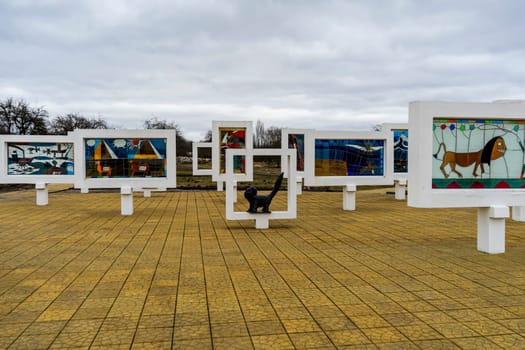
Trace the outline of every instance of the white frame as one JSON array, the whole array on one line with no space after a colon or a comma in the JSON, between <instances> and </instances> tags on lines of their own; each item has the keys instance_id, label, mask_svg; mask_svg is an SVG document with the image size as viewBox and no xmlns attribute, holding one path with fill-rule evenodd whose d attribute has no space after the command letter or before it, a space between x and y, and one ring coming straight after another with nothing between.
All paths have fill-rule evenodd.
<instances>
[{"instance_id":1,"label":"white frame","mask_svg":"<svg viewBox=\"0 0 525 350\"><path fill-rule=\"evenodd\" d=\"M175 140L176 136L174 129L165 130L139 129L135 130L125 129L121 130L107 129L80 129L72 133L75 139L75 164L78 164L77 171L77 180L74 187L83 189L94 188L120 188L124 186L130 186L135 190L147 188L172 188L176 187L176 144ZM84 140L90 138L161 138L166 139L166 177L160 177L98 178L87 178L85 171L85 144Z\"/></svg>"},{"instance_id":2,"label":"white frame","mask_svg":"<svg viewBox=\"0 0 525 350\"><path fill-rule=\"evenodd\" d=\"M192 172L193 176L212 176L213 174L213 169L199 169L198 164L198 154L199 148L208 148L212 149L212 142L193 142L192 145Z\"/></svg>"},{"instance_id":3,"label":"white frame","mask_svg":"<svg viewBox=\"0 0 525 350\"><path fill-rule=\"evenodd\" d=\"M0 183L21 184L39 184L46 183L71 184L75 183L79 170L76 157L77 155L77 149L74 138L70 134L67 136L43 135L0 135ZM69 143L73 145L74 161L74 175L8 175L8 170L7 163L8 159L7 150L7 143L17 143L15 142L26 143L38 142L49 143Z\"/></svg>"},{"instance_id":4,"label":"white frame","mask_svg":"<svg viewBox=\"0 0 525 350\"><path fill-rule=\"evenodd\" d=\"M500 119L525 119L525 103L521 102L505 103L471 103L449 102L411 102L409 108L409 131L410 143L418 146L409 148L409 161L410 169L408 175L408 182L410 186L408 201L408 206L427 208L478 207L488 207L496 205L505 206L525 206L525 189L432 189L432 141L433 137L432 132L433 119L441 117L445 118Z\"/></svg>"},{"instance_id":5,"label":"white frame","mask_svg":"<svg viewBox=\"0 0 525 350\"><path fill-rule=\"evenodd\" d=\"M253 181L253 179L247 180L237 180L233 173L233 157L240 155L250 156L280 156L287 159L287 171L288 179L293 179L297 177L296 166L296 153L294 149L254 149L249 151L244 149L227 149L226 152L226 210L226 218L229 220L256 220L255 227L263 229L269 226L268 221L272 219L293 219L297 217L297 190L295 184L289 181L287 188L287 211L271 211L271 213L260 213L238 212L234 212L234 204L237 197L235 192L237 189L237 182L248 181Z\"/></svg>"},{"instance_id":6,"label":"white frame","mask_svg":"<svg viewBox=\"0 0 525 350\"><path fill-rule=\"evenodd\" d=\"M306 147L307 133L312 132L314 129L303 129L283 128L281 131L281 149L288 149L288 134L304 134L304 142L305 142L304 146L305 150L304 155L305 159L304 160L304 167L306 170ZM283 156L281 159L281 168L284 173L285 171L285 177L287 177L287 161ZM296 171L298 178L304 178L304 171Z\"/></svg>"},{"instance_id":7,"label":"white frame","mask_svg":"<svg viewBox=\"0 0 525 350\"><path fill-rule=\"evenodd\" d=\"M402 181L406 181L406 180L408 176L408 172L397 172L397 174L394 170L394 151L393 138L393 134L395 130L408 130L409 123L383 123L382 126L382 131L387 131L391 133L392 133L392 165L393 177L394 181L398 180ZM409 134L409 139L410 137L410 132Z\"/></svg>"},{"instance_id":8,"label":"white frame","mask_svg":"<svg viewBox=\"0 0 525 350\"><path fill-rule=\"evenodd\" d=\"M352 131L309 131L305 138L305 177L304 182L305 186L334 186L357 185L391 185L393 182L393 161L392 157L393 153L392 143L393 137L391 133L382 132ZM383 175L373 176L315 176L315 139L346 139L365 140L369 139L378 140L384 140L385 144L384 154Z\"/></svg>"},{"instance_id":9,"label":"white frame","mask_svg":"<svg viewBox=\"0 0 525 350\"><path fill-rule=\"evenodd\" d=\"M246 130L245 135L245 148L247 151L245 157L245 174L235 174L234 178L238 181L253 181L253 123L250 121L212 121L212 181L217 182L225 182L228 176L220 173L220 151L219 128L243 128Z\"/></svg>"}]
</instances>

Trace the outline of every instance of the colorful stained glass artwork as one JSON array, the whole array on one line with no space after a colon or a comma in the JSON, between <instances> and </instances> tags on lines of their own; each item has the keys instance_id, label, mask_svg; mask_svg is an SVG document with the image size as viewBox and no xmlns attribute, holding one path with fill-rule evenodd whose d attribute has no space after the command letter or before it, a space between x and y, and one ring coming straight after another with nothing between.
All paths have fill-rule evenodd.
<instances>
[{"instance_id":1,"label":"colorful stained glass artwork","mask_svg":"<svg viewBox=\"0 0 525 350\"><path fill-rule=\"evenodd\" d=\"M525 169L525 120L497 119L439 118L435 117L433 123L432 188L443 189L487 188L491 189L508 188L521 188L525 187L524 173Z\"/></svg>"},{"instance_id":2,"label":"colorful stained glass artwork","mask_svg":"<svg viewBox=\"0 0 525 350\"><path fill-rule=\"evenodd\" d=\"M74 175L74 147L73 143L14 142L7 143L8 175Z\"/></svg>"},{"instance_id":3,"label":"colorful stained glass artwork","mask_svg":"<svg viewBox=\"0 0 525 350\"><path fill-rule=\"evenodd\" d=\"M297 171L304 171L304 134L288 134L288 148L297 150Z\"/></svg>"},{"instance_id":4,"label":"colorful stained glass artwork","mask_svg":"<svg viewBox=\"0 0 525 350\"><path fill-rule=\"evenodd\" d=\"M231 148L242 149L246 149L246 128L219 128L219 135L220 139L219 143L220 151L220 173L223 174L226 172L226 166L225 159L226 149ZM245 156L234 156L234 165L234 173L245 173Z\"/></svg>"},{"instance_id":5,"label":"colorful stained glass artwork","mask_svg":"<svg viewBox=\"0 0 525 350\"><path fill-rule=\"evenodd\" d=\"M85 140L86 177L94 178L107 177L125 178L128 177L166 177L166 146L167 140L162 138L91 138Z\"/></svg>"},{"instance_id":6,"label":"colorful stained glass artwork","mask_svg":"<svg viewBox=\"0 0 525 350\"><path fill-rule=\"evenodd\" d=\"M394 146L394 173L408 173L408 129L399 130L393 130Z\"/></svg>"},{"instance_id":7,"label":"colorful stained glass artwork","mask_svg":"<svg viewBox=\"0 0 525 350\"><path fill-rule=\"evenodd\" d=\"M385 140L365 139L315 139L315 176L382 176L384 173L384 164Z\"/></svg>"}]
</instances>

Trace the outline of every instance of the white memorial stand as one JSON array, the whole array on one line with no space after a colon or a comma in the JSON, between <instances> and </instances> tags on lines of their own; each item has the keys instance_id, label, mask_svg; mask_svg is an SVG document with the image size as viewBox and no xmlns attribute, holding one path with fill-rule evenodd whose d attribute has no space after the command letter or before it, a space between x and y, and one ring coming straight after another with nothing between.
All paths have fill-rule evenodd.
<instances>
[{"instance_id":1,"label":"white memorial stand","mask_svg":"<svg viewBox=\"0 0 525 350\"><path fill-rule=\"evenodd\" d=\"M37 183L35 184L36 196L36 204L39 206L44 206L48 205L48 188L46 183Z\"/></svg>"},{"instance_id":2,"label":"white memorial stand","mask_svg":"<svg viewBox=\"0 0 525 350\"><path fill-rule=\"evenodd\" d=\"M398 200L405 200L406 196L406 186L407 182L406 179L396 179L398 180L394 180L395 188L395 199Z\"/></svg>"},{"instance_id":3,"label":"white memorial stand","mask_svg":"<svg viewBox=\"0 0 525 350\"><path fill-rule=\"evenodd\" d=\"M76 181L77 167L74 159L76 150L74 139L69 133L68 136L42 135L0 135L0 183L19 184L34 184L36 195L36 206L47 206L49 201L48 184L72 184ZM54 164L52 168L48 168L48 172L38 172L38 164L43 164L44 160L47 165ZM71 164L64 168L64 161L66 161ZM14 160L13 153L19 160ZM63 174L66 167L67 169L67 174Z\"/></svg>"},{"instance_id":4,"label":"white memorial stand","mask_svg":"<svg viewBox=\"0 0 525 350\"><path fill-rule=\"evenodd\" d=\"M352 184L350 184L343 187L343 210L354 211L356 208L356 196L357 186Z\"/></svg>"},{"instance_id":5,"label":"white memorial stand","mask_svg":"<svg viewBox=\"0 0 525 350\"><path fill-rule=\"evenodd\" d=\"M145 197L151 197L153 191L165 191L169 188L176 188L176 153L175 130L131 130L127 129L119 130L103 129L81 129L71 133L74 137L75 141L75 163L77 176L75 182L75 188L80 188L81 193L88 193L90 188L111 188L120 189L121 197L121 215L132 215L134 211L133 206L133 192L143 192ZM86 152L86 143L90 140L97 140L95 139L110 140L119 140L124 143L126 139L142 140L146 141L149 139L164 139L166 144L164 158L153 158L156 159L162 159L165 163L163 170L164 176L108 176L91 177L87 176L87 169L85 156Z\"/></svg>"},{"instance_id":6,"label":"white memorial stand","mask_svg":"<svg viewBox=\"0 0 525 350\"><path fill-rule=\"evenodd\" d=\"M396 151L395 147L396 145L394 140L394 144L392 148L392 155L393 161L392 165L394 174L393 173L394 178L395 198L397 200L406 200L406 192L408 172L404 172L396 171L394 164L396 163L395 152ZM408 123L382 123L382 131L391 133L393 138L396 131L403 132L408 132Z\"/></svg>"},{"instance_id":7,"label":"white memorial stand","mask_svg":"<svg viewBox=\"0 0 525 350\"><path fill-rule=\"evenodd\" d=\"M325 131L307 130L305 133L305 161L304 184L306 186L320 187L331 186L342 186L343 198L343 210L351 211L356 210L356 196L357 186L367 186L392 185L394 179L393 168L392 134L384 132L350 131ZM326 140L363 141L382 141L384 154L381 166L382 170L381 175L317 175L315 167L316 165L316 139Z\"/></svg>"},{"instance_id":8,"label":"white memorial stand","mask_svg":"<svg viewBox=\"0 0 525 350\"><path fill-rule=\"evenodd\" d=\"M133 202L133 190L131 186L122 186L120 191L121 195L121 215L132 215L134 211Z\"/></svg>"},{"instance_id":9,"label":"white memorial stand","mask_svg":"<svg viewBox=\"0 0 525 350\"><path fill-rule=\"evenodd\" d=\"M477 249L480 251L492 254L503 253L505 252L505 218L509 218L509 207L505 206L492 206L490 207L484 207L478 208L478 218Z\"/></svg>"},{"instance_id":10,"label":"white memorial stand","mask_svg":"<svg viewBox=\"0 0 525 350\"><path fill-rule=\"evenodd\" d=\"M287 158L287 163L288 179L296 179L296 151L292 149L255 149L248 151L244 149L226 149L226 216L227 220L255 220L255 228L260 229L265 229L269 228L269 221L272 219L295 219L297 216L297 211L296 186L292 183L287 185L287 211L273 211L270 213L260 213L238 212L234 212L235 186L237 181L253 181L253 178L247 180L240 176L245 174L233 174L233 157L240 155L247 155L247 158L254 158L246 154L251 152L253 156L273 156L277 155ZM252 170L248 167L246 172L252 174Z\"/></svg>"},{"instance_id":11,"label":"white memorial stand","mask_svg":"<svg viewBox=\"0 0 525 350\"><path fill-rule=\"evenodd\" d=\"M426 208L478 208L477 227L477 250L491 254L505 253L505 219L509 217L509 206L513 210L512 219L524 221L525 190L521 188L433 188L433 179L443 180L450 177L452 181L460 177L453 173L446 176L441 174L443 168L450 173L450 166L439 165L440 159L434 156L438 147L434 144L436 123L443 123L439 119L467 121L470 125L481 125L498 126L488 130L491 137L498 136L504 139L506 146L505 155L500 158L493 159L490 165L490 174L500 171L499 176L504 179L515 180L519 179L523 164L506 158L522 151L523 137L523 122L525 114L525 102L489 103L431 102L411 102L409 108L409 132L411 144L418 146L410 148L409 157L410 170L408 174L408 183L412 184L408 196L408 206ZM456 165L459 172L463 174L472 174L472 169ZM443 124L441 131L448 128ZM473 132L479 129L473 127ZM480 181L484 178L479 176Z\"/></svg>"}]
</instances>

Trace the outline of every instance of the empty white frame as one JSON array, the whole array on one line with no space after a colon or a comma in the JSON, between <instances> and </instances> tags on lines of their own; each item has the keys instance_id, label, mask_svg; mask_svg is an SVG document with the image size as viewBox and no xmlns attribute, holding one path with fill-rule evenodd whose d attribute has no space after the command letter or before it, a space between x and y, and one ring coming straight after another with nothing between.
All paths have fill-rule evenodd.
<instances>
[{"instance_id":1,"label":"empty white frame","mask_svg":"<svg viewBox=\"0 0 525 350\"><path fill-rule=\"evenodd\" d=\"M239 149L228 149L226 152L226 218L229 220L255 220L255 227L259 229L264 229L269 227L269 220L274 219L293 219L297 217L297 196L296 187L293 182L288 182L287 191L287 211L271 211L271 213L260 213L238 212L234 212L234 204L237 197L235 192L237 188L237 180L234 173L234 157L241 155L249 156L250 152L253 156L280 156L286 159L287 165L287 178L292 179L296 178L296 152L292 149L255 149L251 150ZM240 181L253 181L251 179Z\"/></svg>"},{"instance_id":2,"label":"empty white frame","mask_svg":"<svg viewBox=\"0 0 525 350\"><path fill-rule=\"evenodd\" d=\"M204 148L212 148L212 143L210 142L193 142L192 145L192 172L193 176L212 176L213 172L213 169L200 169L198 165L199 155L199 149Z\"/></svg>"}]
</instances>

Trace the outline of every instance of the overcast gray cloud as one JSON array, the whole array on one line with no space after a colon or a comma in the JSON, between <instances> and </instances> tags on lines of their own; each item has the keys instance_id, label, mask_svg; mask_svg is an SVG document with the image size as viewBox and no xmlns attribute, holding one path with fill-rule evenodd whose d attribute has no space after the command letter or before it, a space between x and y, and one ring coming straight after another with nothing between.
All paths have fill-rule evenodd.
<instances>
[{"instance_id":1,"label":"overcast gray cloud","mask_svg":"<svg viewBox=\"0 0 525 350\"><path fill-rule=\"evenodd\" d=\"M143 121L153 116L179 124L190 139L197 140L211 127L211 120L261 120L267 125L324 129L370 129L372 125L384 122L407 122L408 102L415 100L490 101L501 99L524 99L525 79L523 64L525 55L523 10L525 6L521 0L437 1L398 0L370 1L311 1L115 0L7 0L0 3L0 98L21 97L33 105L44 105L52 116L74 112L90 117L101 116L115 127L129 128L142 127Z\"/></svg>"}]
</instances>

